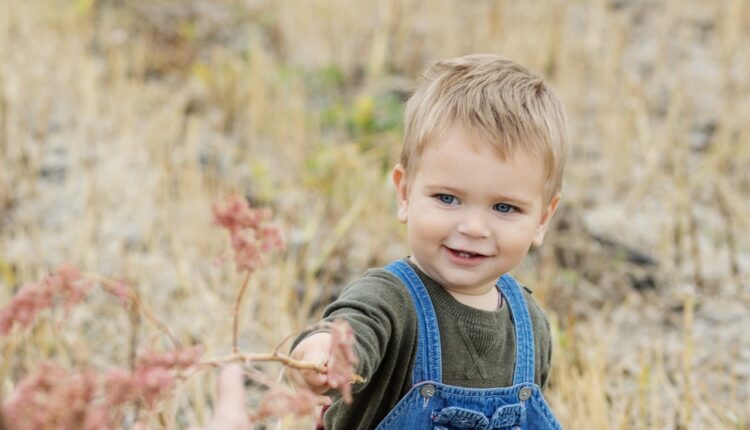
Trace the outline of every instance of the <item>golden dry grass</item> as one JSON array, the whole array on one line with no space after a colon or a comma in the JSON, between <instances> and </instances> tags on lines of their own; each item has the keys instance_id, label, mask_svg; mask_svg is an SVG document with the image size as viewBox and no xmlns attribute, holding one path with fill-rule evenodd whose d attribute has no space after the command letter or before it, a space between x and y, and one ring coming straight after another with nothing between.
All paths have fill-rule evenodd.
<instances>
[{"instance_id":1,"label":"golden dry grass","mask_svg":"<svg viewBox=\"0 0 750 430\"><path fill-rule=\"evenodd\" d=\"M553 378L547 395L566 429L746 429L750 424L750 274L750 96L750 3L743 0L645 1L369 1L118 1L0 0L0 303L6 303L19 285L36 279L63 261L135 284L146 301L184 342L201 341L213 356L230 350L232 297L240 281L230 266L213 264L228 248L222 232L211 224L210 203L228 192L246 193L255 203L272 207L288 236L289 252L253 277L243 322L243 349L265 352L311 320L341 287L368 268L405 255L401 228L394 218L393 192L386 176L399 151L401 100L428 61L474 52L497 52L516 60L545 76L563 97L571 120L572 151L564 191L566 205L546 244L517 271L550 312L556 336ZM0 379L6 392L29 369L50 356L74 366L104 367L127 361L134 345L160 345L165 341L147 324L134 325L113 299L96 294L58 330L45 321L1 341ZM211 375L191 381L171 408L181 408L175 426L205 421L212 383ZM295 428L300 423L282 422L281 428Z\"/></svg>"}]
</instances>

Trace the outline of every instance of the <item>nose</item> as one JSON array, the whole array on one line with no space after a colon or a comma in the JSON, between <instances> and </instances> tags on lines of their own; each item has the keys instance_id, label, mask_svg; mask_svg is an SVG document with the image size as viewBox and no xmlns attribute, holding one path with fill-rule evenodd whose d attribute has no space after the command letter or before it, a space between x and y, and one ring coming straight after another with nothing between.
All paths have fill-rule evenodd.
<instances>
[{"instance_id":1,"label":"nose","mask_svg":"<svg viewBox=\"0 0 750 430\"><path fill-rule=\"evenodd\" d=\"M474 238L483 238L489 236L489 229L487 215L484 210L476 209L464 211L458 225L458 232L463 235Z\"/></svg>"}]
</instances>

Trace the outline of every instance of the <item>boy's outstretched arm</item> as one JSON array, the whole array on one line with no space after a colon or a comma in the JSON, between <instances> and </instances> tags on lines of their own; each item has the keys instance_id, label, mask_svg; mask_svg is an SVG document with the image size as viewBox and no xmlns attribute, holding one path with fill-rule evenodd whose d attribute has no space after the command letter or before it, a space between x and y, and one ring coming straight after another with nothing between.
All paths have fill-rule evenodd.
<instances>
[{"instance_id":1,"label":"boy's outstretched arm","mask_svg":"<svg viewBox=\"0 0 750 430\"><path fill-rule=\"evenodd\" d=\"M321 320L329 322L342 319L349 323L355 335L354 351L357 359L353 372L365 378L367 382L355 384L351 387L357 411L373 402L386 405L398 398L411 387L411 368L407 365L416 351L417 329L417 318L409 292L397 277L383 269L373 269L347 286L338 298L325 309ZM293 359L328 365L331 359L329 355L333 336L321 329L302 333L294 342L290 355ZM326 375L319 375L312 371L301 372L297 370L290 370L289 377L296 386L323 394L330 390ZM374 414L382 412L375 409L358 418L367 421L370 413Z\"/></svg>"}]
</instances>

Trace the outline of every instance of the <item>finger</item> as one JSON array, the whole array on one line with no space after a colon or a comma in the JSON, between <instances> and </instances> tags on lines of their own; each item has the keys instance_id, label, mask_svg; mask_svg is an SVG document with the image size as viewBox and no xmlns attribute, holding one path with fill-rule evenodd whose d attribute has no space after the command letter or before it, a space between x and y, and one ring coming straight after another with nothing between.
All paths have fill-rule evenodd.
<instances>
[{"instance_id":1,"label":"finger","mask_svg":"<svg viewBox=\"0 0 750 430\"><path fill-rule=\"evenodd\" d=\"M293 386L304 389L310 388L307 379L306 371L295 369L287 369L289 378Z\"/></svg>"},{"instance_id":2,"label":"finger","mask_svg":"<svg viewBox=\"0 0 750 430\"><path fill-rule=\"evenodd\" d=\"M245 394L243 382L243 372L240 365L234 363L226 366L222 369L219 377L217 390L218 396L218 402L216 412L217 415L224 413L230 413L244 410L245 406Z\"/></svg>"},{"instance_id":3,"label":"finger","mask_svg":"<svg viewBox=\"0 0 750 430\"><path fill-rule=\"evenodd\" d=\"M313 350L315 351L310 351L305 355L303 359L305 362L314 364L318 366L326 366L329 356L328 351ZM317 370L312 369L302 371L302 373L308 381L315 381L317 385L325 384L327 382L327 378L326 374L319 373Z\"/></svg>"},{"instance_id":4,"label":"finger","mask_svg":"<svg viewBox=\"0 0 750 430\"><path fill-rule=\"evenodd\" d=\"M318 373L317 371L311 370L302 371L305 381L311 390L318 394L325 392L328 388L327 379L327 375Z\"/></svg>"},{"instance_id":5,"label":"finger","mask_svg":"<svg viewBox=\"0 0 750 430\"><path fill-rule=\"evenodd\" d=\"M317 350L315 351L311 351L304 355L303 361L314 364L318 366L325 366L329 358L329 353L327 352Z\"/></svg>"}]
</instances>

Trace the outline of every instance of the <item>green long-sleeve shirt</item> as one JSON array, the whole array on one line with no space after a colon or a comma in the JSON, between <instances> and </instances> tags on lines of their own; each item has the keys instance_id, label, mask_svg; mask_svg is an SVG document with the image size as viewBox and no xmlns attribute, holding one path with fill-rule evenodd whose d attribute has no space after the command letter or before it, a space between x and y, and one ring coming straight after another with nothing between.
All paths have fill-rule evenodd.
<instances>
[{"instance_id":1,"label":"green long-sleeve shirt","mask_svg":"<svg viewBox=\"0 0 750 430\"><path fill-rule=\"evenodd\" d=\"M411 388L412 371L417 345L417 315L408 290L397 277L384 269L371 269L361 278L348 285L337 300L327 307L323 315L326 321L344 317L351 325L358 339L354 350L359 358L355 372L367 378L367 383L354 386L354 401L348 406L338 397L324 415L326 430L373 429ZM441 335L443 382L452 385L477 388L503 387L512 385L515 357L515 336L508 306L504 304L498 311L484 311L461 304L438 284L410 263L426 287L434 306ZM542 387L546 386L551 361L551 337L548 321L528 290L523 289L532 321L535 343L535 382ZM305 337L304 333L295 343Z\"/></svg>"}]
</instances>

